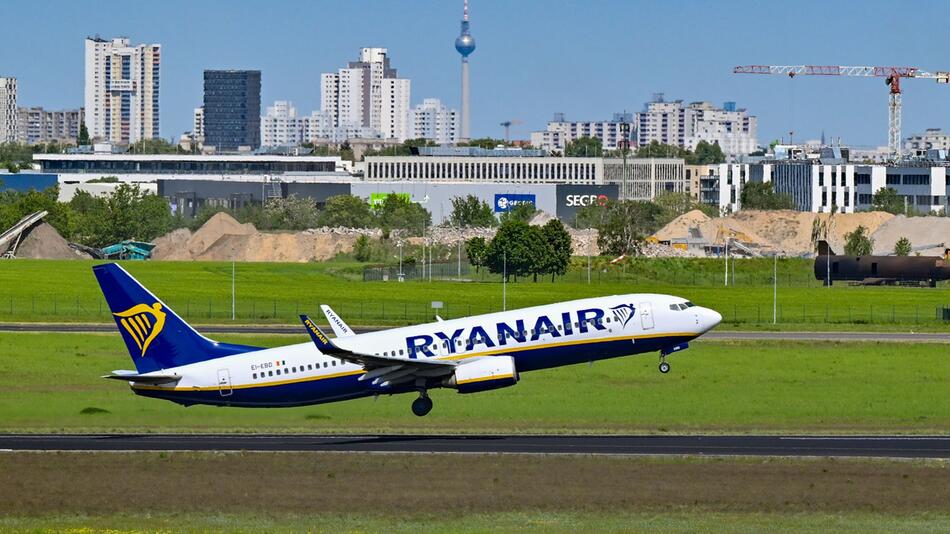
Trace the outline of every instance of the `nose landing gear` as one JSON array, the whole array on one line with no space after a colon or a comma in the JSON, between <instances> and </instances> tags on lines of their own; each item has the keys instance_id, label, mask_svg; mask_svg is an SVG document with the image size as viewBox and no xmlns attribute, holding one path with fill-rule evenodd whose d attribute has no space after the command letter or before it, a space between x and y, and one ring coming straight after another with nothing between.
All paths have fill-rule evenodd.
<instances>
[{"instance_id":1,"label":"nose landing gear","mask_svg":"<svg viewBox=\"0 0 950 534\"><path fill-rule=\"evenodd\" d=\"M661 355L660 358L659 371L664 374L668 373L670 371L671 367L669 363L665 361L665 355Z\"/></svg>"},{"instance_id":2,"label":"nose landing gear","mask_svg":"<svg viewBox=\"0 0 950 534\"><path fill-rule=\"evenodd\" d=\"M431 410L433 406L433 401L428 396L425 391L420 391L420 396L412 402L411 408L414 415L422 417L428 414Z\"/></svg>"}]
</instances>

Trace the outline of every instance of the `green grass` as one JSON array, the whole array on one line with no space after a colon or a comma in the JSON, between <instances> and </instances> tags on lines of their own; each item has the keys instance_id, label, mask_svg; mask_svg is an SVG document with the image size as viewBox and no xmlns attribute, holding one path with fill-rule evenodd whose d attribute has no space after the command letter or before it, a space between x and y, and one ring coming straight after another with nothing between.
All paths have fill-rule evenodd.
<instances>
[{"instance_id":1,"label":"green grass","mask_svg":"<svg viewBox=\"0 0 950 534\"><path fill-rule=\"evenodd\" d=\"M564 280L510 283L507 288L508 309L585 297L638 292L673 293L722 312L725 327L774 329L839 329L950 330L950 323L938 318L940 307L950 306L950 288L854 287L841 284L823 289L810 276L810 262L796 259L782 260L778 293L778 326L772 326L773 291L767 282L771 267L761 260L740 261L737 276L740 284L729 288L721 286L721 263L716 260L640 260L623 273L595 271L594 282L588 285L584 273L572 272ZM298 313L318 314L318 304L327 303L353 325L393 325L430 321L434 312L429 306L432 301L442 301L446 306L438 313L445 318L502 310L502 286L496 281L470 282L439 281L363 282L358 276L361 265L347 262L305 263L243 263L236 266L236 322L296 324ZM0 321L72 321L105 322L111 318L90 268L95 262L74 261L19 260L0 263ZM197 323L218 323L231 321L231 263L221 262L126 262L126 268L187 320Z\"/></svg>"},{"instance_id":2,"label":"green grass","mask_svg":"<svg viewBox=\"0 0 950 534\"><path fill-rule=\"evenodd\" d=\"M359 514L338 515L326 514L302 515L218 514L169 514L85 516L12 517L0 518L0 532L62 531L80 533L95 531L108 531L116 533L175 532L321 532L442 533L534 532L561 533L647 532L685 534L726 531L736 533L786 532L823 534L829 532L848 533L947 532L950 514L922 514L890 515L867 513L722 513L688 512L675 513L505 512L501 513L483 512L450 517L378 516Z\"/></svg>"},{"instance_id":3,"label":"green grass","mask_svg":"<svg viewBox=\"0 0 950 534\"><path fill-rule=\"evenodd\" d=\"M182 407L169 402L135 396L124 384L98 378L111 370L133 367L119 335L0 333L0 431L53 432L137 431L294 432L579 432L590 433L667 432L818 432L947 433L950 425L950 359L944 345L895 343L722 342L701 341L670 359L674 370L666 376L658 373L656 355L629 357L523 374L517 386L475 395L460 395L451 390L434 390L435 410L424 419L410 415L408 394L297 408L269 409ZM221 339L271 347L306 340L292 336L230 336Z\"/></svg>"}]
</instances>

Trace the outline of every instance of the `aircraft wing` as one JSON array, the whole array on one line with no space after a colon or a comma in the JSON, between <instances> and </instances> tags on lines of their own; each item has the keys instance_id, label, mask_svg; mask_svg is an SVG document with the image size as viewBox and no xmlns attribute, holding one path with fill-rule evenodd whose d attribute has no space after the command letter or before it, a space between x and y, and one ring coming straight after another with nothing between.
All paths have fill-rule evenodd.
<instances>
[{"instance_id":1,"label":"aircraft wing","mask_svg":"<svg viewBox=\"0 0 950 534\"><path fill-rule=\"evenodd\" d=\"M327 305L321 305L320 307L328 321L337 338L351 336L356 333L343 321L341 317L337 314Z\"/></svg>"},{"instance_id":2,"label":"aircraft wing","mask_svg":"<svg viewBox=\"0 0 950 534\"><path fill-rule=\"evenodd\" d=\"M418 377L433 377L447 375L453 373L458 364L454 361L427 359L415 359L381 356L355 352L336 346L308 316L302 314L300 317L314 343L321 353L333 356L342 360L360 365L367 371L359 380L366 380L373 379L375 383L383 387L413 380Z\"/></svg>"}]
</instances>

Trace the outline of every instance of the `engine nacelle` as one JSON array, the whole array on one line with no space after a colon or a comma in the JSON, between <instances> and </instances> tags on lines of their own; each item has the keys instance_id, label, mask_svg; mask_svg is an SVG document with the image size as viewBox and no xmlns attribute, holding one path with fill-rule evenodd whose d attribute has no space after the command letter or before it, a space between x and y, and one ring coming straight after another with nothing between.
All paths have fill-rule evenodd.
<instances>
[{"instance_id":1,"label":"engine nacelle","mask_svg":"<svg viewBox=\"0 0 950 534\"><path fill-rule=\"evenodd\" d=\"M514 385L519 378L512 356L489 356L459 364L456 368L454 374L445 381L445 387L455 388L461 393L471 393L506 387Z\"/></svg>"}]
</instances>

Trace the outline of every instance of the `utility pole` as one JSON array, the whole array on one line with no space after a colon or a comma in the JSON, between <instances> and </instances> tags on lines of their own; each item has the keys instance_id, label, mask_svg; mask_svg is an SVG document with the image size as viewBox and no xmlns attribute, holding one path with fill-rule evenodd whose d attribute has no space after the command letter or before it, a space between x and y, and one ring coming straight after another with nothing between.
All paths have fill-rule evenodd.
<instances>
[{"instance_id":1,"label":"utility pole","mask_svg":"<svg viewBox=\"0 0 950 534\"><path fill-rule=\"evenodd\" d=\"M729 282L729 242L730 238L728 236L724 242L725 256L725 265L724 282L724 286L728 286Z\"/></svg>"}]
</instances>

